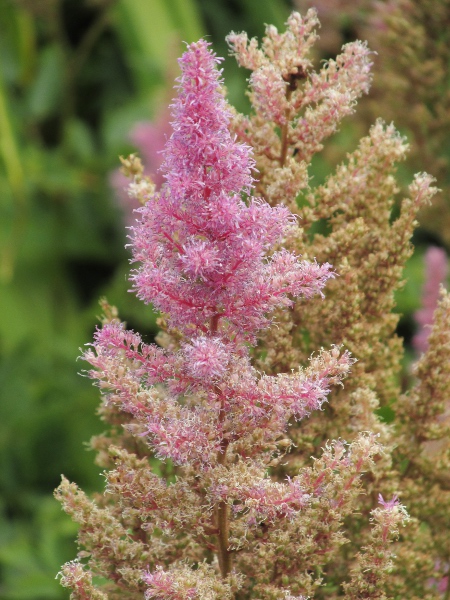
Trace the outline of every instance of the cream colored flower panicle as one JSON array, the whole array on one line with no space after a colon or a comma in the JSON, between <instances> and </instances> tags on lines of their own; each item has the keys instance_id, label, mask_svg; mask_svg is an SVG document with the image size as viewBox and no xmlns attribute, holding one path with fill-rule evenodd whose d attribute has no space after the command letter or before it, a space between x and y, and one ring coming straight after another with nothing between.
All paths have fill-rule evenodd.
<instances>
[{"instance_id":1,"label":"cream colored flower panicle","mask_svg":"<svg viewBox=\"0 0 450 600\"><path fill-rule=\"evenodd\" d=\"M356 99L369 91L371 54L364 42L346 44L339 55L316 72L309 53L316 38L317 16L313 9L303 18L296 14L288 22L284 35L269 27L260 47L255 39L248 42L245 36L231 35L228 40L239 64L251 70L250 83L251 116L235 116L233 125L238 136L254 148L258 173L257 191L271 203L286 203L299 217L299 228L284 240L288 248L306 257L332 263L339 276L327 283L324 299L306 311L303 303L298 301L288 313L276 313L274 326L261 337L257 359L261 368L269 372L290 371L309 356L332 343L342 343L357 360L344 389L334 389L323 413L315 415L290 432L296 447L278 473L292 475L308 465L317 448L333 438L355 439L359 432L369 430L377 434L385 449L372 465L366 495L356 499L362 516L354 520L347 533L350 543L343 554L337 551L327 567L327 577L342 582L349 598L435 597L430 582L435 564L443 565L449 551L438 530L446 531L450 502L443 487L446 443L424 441L443 434L446 408L442 406L441 394L450 393L450 376L436 361L444 360L446 344L441 311L436 314L442 331L436 346L439 358L432 351L418 365L423 387L401 398L402 340L395 334L399 317L395 310L395 291L401 287L403 268L413 249L410 242L418 213L436 193L432 177L424 173L417 174L405 194L396 179L396 170L410 148L394 126L377 119L368 133L322 185L316 186L310 178L310 159L322 149L327 137L337 130L343 117L354 112ZM391 512L376 507L377 493L389 499L394 493L409 501L416 517L429 525L426 535L420 532L420 521L410 522L396 563L387 547L396 534L393 523L389 535L381 535L382 525L369 526L370 515L381 524L395 511L399 523L407 523L394 501ZM406 472L417 464L435 472L427 486L424 479L414 488ZM439 527L431 524L432 512L424 509L424 502L439 516ZM406 562L422 565L411 578ZM348 583L350 555L356 560ZM445 499L441 510L437 510L437 495ZM437 387L435 392L429 392L431 379ZM428 432L418 437L414 429ZM430 407L426 421L424 410L425 405ZM434 466L429 459L432 453L437 462ZM317 590L314 597L327 597ZM425 559L427 551L435 560Z\"/></svg>"},{"instance_id":2,"label":"cream colored flower panicle","mask_svg":"<svg viewBox=\"0 0 450 600\"><path fill-rule=\"evenodd\" d=\"M304 161L308 163L313 155L322 149L324 140L336 131L342 118L352 113L358 97L368 92L371 80L370 67L370 52L364 43L354 42L343 47L342 52L335 60L329 60L317 73L313 70L310 53L317 38L316 30L319 25L316 10L310 9L303 18L297 13L293 13L288 20L286 32L280 34L274 26L268 26L260 49L255 38L249 41L246 34L229 34L227 40L240 65L251 70L249 95L254 111L250 117L236 116L233 126L238 135L253 147L259 175L257 189L272 202L280 201L280 194L275 193L285 180L289 182L282 202L295 208L295 199L299 191L307 186L305 167L299 169L293 166ZM283 168L288 164L289 173Z\"/></svg>"}]
</instances>

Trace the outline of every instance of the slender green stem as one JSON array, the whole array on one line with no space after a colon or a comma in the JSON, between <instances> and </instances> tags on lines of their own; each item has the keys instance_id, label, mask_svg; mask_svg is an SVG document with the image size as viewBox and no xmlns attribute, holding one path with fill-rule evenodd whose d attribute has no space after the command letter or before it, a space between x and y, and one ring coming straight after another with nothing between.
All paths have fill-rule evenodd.
<instances>
[{"instance_id":1,"label":"slender green stem","mask_svg":"<svg viewBox=\"0 0 450 600\"><path fill-rule=\"evenodd\" d=\"M232 565L231 554L228 549L229 545L229 508L227 502L223 501L218 504L216 515L216 520L218 532L218 557L219 565L222 577L226 578L231 571ZM225 467L227 456L226 456L229 443L228 440L222 440L221 446L217 456L217 463ZM210 318L210 329L211 333L217 332L220 317L219 313ZM220 425L223 423L225 416L224 404L222 399L218 417L218 421ZM221 394L220 389L217 389L218 396Z\"/></svg>"}]
</instances>

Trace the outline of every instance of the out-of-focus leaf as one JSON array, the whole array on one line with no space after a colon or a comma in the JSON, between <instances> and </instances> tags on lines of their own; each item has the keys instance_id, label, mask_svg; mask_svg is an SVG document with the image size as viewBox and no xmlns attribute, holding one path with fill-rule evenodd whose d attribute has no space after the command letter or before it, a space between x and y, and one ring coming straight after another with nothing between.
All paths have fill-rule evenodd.
<instances>
[{"instance_id":1,"label":"out-of-focus leaf","mask_svg":"<svg viewBox=\"0 0 450 600\"><path fill-rule=\"evenodd\" d=\"M65 78L64 75L64 64L62 50L57 44L53 44L46 47L41 53L39 59L39 64L36 77L30 88L28 100L28 105L30 113L34 118L41 119L48 117L61 103Z\"/></svg>"},{"instance_id":2,"label":"out-of-focus leaf","mask_svg":"<svg viewBox=\"0 0 450 600\"><path fill-rule=\"evenodd\" d=\"M421 292L424 280L424 259L423 252L417 250L411 258L407 261L403 277L405 284L401 289L397 291L395 295L396 301L396 311L397 313L410 315L420 307L421 301Z\"/></svg>"},{"instance_id":3,"label":"out-of-focus leaf","mask_svg":"<svg viewBox=\"0 0 450 600\"><path fill-rule=\"evenodd\" d=\"M167 7L167 0L148 0L144 2L137 2L133 0L118 0L114 10L114 24L123 41L123 47L129 58L129 62L136 82L142 92L154 86L154 74L156 73L162 82L167 65L168 48L174 37L174 24Z\"/></svg>"},{"instance_id":4,"label":"out-of-focus leaf","mask_svg":"<svg viewBox=\"0 0 450 600\"><path fill-rule=\"evenodd\" d=\"M60 599L66 596L55 577L60 567L61 559L69 559L73 553L72 549L76 526L65 517L58 504L53 498L36 496L25 501L24 508L33 515L32 521L24 518L13 523L7 521L0 511L0 565L2 573L1 595L6 600L26 600L34 598L49 600Z\"/></svg>"},{"instance_id":5,"label":"out-of-focus leaf","mask_svg":"<svg viewBox=\"0 0 450 600\"><path fill-rule=\"evenodd\" d=\"M29 83L35 68L35 63L37 58L36 45L35 23L31 15L25 10L18 8L16 14L17 28L18 51L20 70L20 83L23 85Z\"/></svg>"},{"instance_id":6,"label":"out-of-focus leaf","mask_svg":"<svg viewBox=\"0 0 450 600\"><path fill-rule=\"evenodd\" d=\"M16 345L29 334L30 321L25 317L25 304L24 299L18 291L8 284L2 284L0 287L0 313L7 318L0 319L0 336L2 339L2 350L7 352Z\"/></svg>"},{"instance_id":7,"label":"out-of-focus leaf","mask_svg":"<svg viewBox=\"0 0 450 600\"><path fill-rule=\"evenodd\" d=\"M22 203L24 196L24 174L18 150L12 117L0 70L0 154L6 169L9 185L18 203Z\"/></svg>"},{"instance_id":8,"label":"out-of-focus leaf","mask_svg":"<svg viewBox=\"0 0 450 600\"><path fill-rule=\"evenodd\" d=\"M181 35L182 41L189 43L199 40L199 39L206 34L204 28L198 7L194 0L166 0L166 4L174 20Z\"/></svg>"},{"instance_id":9,"label":"out-of-focus leaf","mask_svg":"<svg viewBox=\"0 0 450 600\"><path fill-rule=\"evenodd\" d=\"M65 133L65 139L67 148L71 151L76 159L80 159L83 163L87 163L95 155L95 146L91 131L87 125L80 119L73 118L66 124Z\"/></svg>"},{"instance_id":10,"label":"out-of-focus leaf","mask_svg":"<svg viewBox=\"0 0 450 600\"><path fill-rule=\"evenodd\" d=\"M124 147L127 142L130 132L138 121L148 121L150 112L148 99L141 96L141 98L122 106L104 112L102 124L102 142L114 158L115 164L111 164L111 168L116 168L120 166L119 155L124 152Z\"/></svg>"},{"instance_id":11,"label":"out-of-focus leaf","mask_svg":"<svg viewBox=\"0 0 450 600\"><path fill-rule=\"evenodd\" d=\"M281 30L289 15L289 9L286 3L281 0L273 0L264 2L260 0L242 0L243 5L250 15L254 15L257 14L259 21L268 24L272 24Z\"/></svg>"},{"instance_id":12,"label":"out-of-focus leaf","mask_svg":"<svg viewBox=\"0 0 450 600\"><path fill-rule=\"evenodd\" d=\"M12 3L0 0L0 76L8 83L12 82L17 83L20 79L20 66L19 37L17 29L17 11L13 8Z\"/></svg>"}]
</instances>

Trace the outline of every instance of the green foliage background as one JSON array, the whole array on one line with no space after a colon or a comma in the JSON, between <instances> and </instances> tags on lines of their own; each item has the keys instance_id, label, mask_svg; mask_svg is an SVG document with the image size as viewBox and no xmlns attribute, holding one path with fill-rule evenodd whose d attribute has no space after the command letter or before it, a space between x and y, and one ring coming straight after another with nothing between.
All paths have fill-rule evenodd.
<instances>
[{"instance_id":1,"label":"green foliage background","mask_svg":"<svg viewBox=\"0 0 450 600\"><path fill-rule=\"evenodd\" d=\"M155 326L153 313L127 293L128 256L124 223L107 179L118 164L118 156L133 150L126 138L134 122L151 119L164 99L176 73L175 60L182 50L181 41L191 42L206 34L220 56L228 56L224 36L233 29L261 36L266 22L282 27L293 5L285 0L0 0L0 491L0 597L5 600L62 599L68 596L54 578L61 564L75 556L74 538L75 528L51 496L62 473L88 491L101 488L101 478L91 455L83 449L83 443L102 428L94 412L98 403L97 390L77 373L84 367L76 362L80 347L92 338L100 296L106 295L128 323L151 339ZM406 311L406 328L418 301L422 268L419 256L410 263L407 288L399 297L400 309ZM240 110L246 110L245 76L228 57L225 64L225 77L231 102ZM331 167L318 161L314 168L317 182ZM337 140L345 146L352 139L351 126Z\"/></svg>"}]
</instances>

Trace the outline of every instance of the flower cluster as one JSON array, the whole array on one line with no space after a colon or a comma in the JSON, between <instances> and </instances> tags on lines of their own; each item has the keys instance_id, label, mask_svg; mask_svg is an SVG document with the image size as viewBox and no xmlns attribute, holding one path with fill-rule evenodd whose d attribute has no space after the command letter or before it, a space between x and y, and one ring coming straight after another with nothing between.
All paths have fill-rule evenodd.
<instances>
[{"instance_id":1,"label":"flower cluster","mask_svg":"<svg viewBox=\"0 0 450 600\"><path fill-rule=\"evenodd\" d=\"M123 565L115 581L119 586L144 590L147 598L203 598L202 586L232 590L247 584L238 566L233 570L231 539L248 552L256 545L261 524L268 530L294 523L313 499L302 480L271 481L266 468L283 450L277 443L283 440L291 418L298 420L321 408L331 388L346 376L354 359L334 346L312 358L308 367L276 376L259 373L252 364L248 345L255 342L258 331L269 325L272 311L293 306L294 299L321 295L323 287L334 274L329 264L303 261L291 252L274 248L298 226L286 206L273 207L252 194L254 164L249 146L235 141L228 126L232 116L221 91L217 60L204 40L190 45L180 62L179 94L172 107L174 131L165 148L163 167L166 182L158 191L143 178L139 185L146 202L132 236L133 259L139 264L131 277L137 295L165 313L173 345L167 349L144 343L138 334L128 330L114 317L107 319L83 357L94 367L89 373L104 393L106 418L122 420L128 447L134 437L140 448L176 466L177 481L169 486L155 472L147 475L148 489L143 489L138 464L128 452L113 450L114 470L107 475L110 493L122 498L119 514L107 502L104 508L76 510L77 505L87 502L77 489L64 482L58 493L66 508L90 531L102 521L116 522L121 532L128 530L129 553L137 542L146 550L147 566L136 582L136 567L128 571ZM91 570L105 576L104 549L98 548L90 535ZM176 561L185 557L196 563L209 552L217 555L218 569L205 566L195 571ZM151 541L157 527L171 540L165 552ZM178 544L190 552L172 554ZM239 539L241 528L247 533Z\"/></svg>"},{"instance_id":2,"label":"flower cluster","mask_svg":"<svg viewBox=\"0 0 450 600\"><path fill-rule=\"evenodd\" d=\"M217 60L208 53L206 42L200 42L181 58L183 75L180 81L180 93L173 106L174 130L165 150L163 168L167 184L141 208L141 221L135 229L132 243L134 259L141 264L132 277L137 295L168 315L170 327L179 329L187 336L225 333L226 339L236 338L236 342L246 339L253 340L256 332L268 323L265 315L279 306L289 306L292 302L291 297L310 296L320 291L332 273L328 264L304 263L286 251L267 254L295 223L289 211L281 206L273 209L260 199L249 196L245 203L240 193L249 193L252 185L251 170L254 164L248 147L233 140L228 127L231 116L224 99L218 89L218 74L213 67Z\"/></svg>"},{"instance_id":3,"label":"flower cluster","mask_svg":"<svg viewBox=\"0 0 450 600\"><path fill-rule=\"evenodd\" d=\"M320 151L326 136L336 130L342 117L352 112L356 98L368 90L370 53L363 44L353 44L350 61L347 45L339 56L315 72L310 56L311 41L316 39L317 14L312 9L303 16L292 14L284 34L269 26L260 46L242 34L229 37L230 46L239 63L251 70L250 85L256 80L259 86L251 91L253 113L249 116L235 115L232 126L238 137L253 147L259 175L257 192L274 206L283 203L299 216L304 230L287 238L284 246L305 256L332 263L339 277L329 281L324 302L311 304L306 312L298 302L291 311L277 314L277 325L260 335L258 365L267 372L287 372L306 359L310 352L340 340L358 360L344 389L331 390L325 410L289 430L297 449L289 462L276 468L279 475L293 476L308 465L318 446L334 438L353 440L362 430L377 433L385 451L377 460L367 484L368 496L357 499L361 518L355 518L347 531L348 547L327 564L327 579L350 597L434 597L428 582L448 575L443 566L449 553L447 530L449 510L446 469L448 464L448 374L448 298L444 295L435 312L427 351L416 367L417 382L404 394L401 385L402 341L396 334L395 292L401 285L404 265L412 253L411 239L418 214L438 191L433 185L433 178L423 172L416 175L403 198L397 198L400 188L395 178L396 164L406 158L408 143L394 128L378 119L358 145L322 184L311 188L308 177L311 155ZM398 493L416 520L410 522L395 550L398 558L391 563L385 541L379 539L375 522L369 527L379 491L387 498ZM272 91L274 79L286 81L283 123L273 111L272 121L263 103ZM363 574L381 542L386 563L372 570L367 580ZM319 85L318 102L309 104L309 90ZM272 64L270 78L258 75L267 63ZM305 585L304 589L318 597L325 597L325 593ZM302 137L298 124L305 122L308 135ZM363 568L349 569L349 557ZM335 109L331 111L333 96L339 98ZM329 109L320 118L322 102ZM388 522L387 512L377 513ZM333 82L339 82L336 96Z\"/></svg>"},{"instance_id":4,"label":"flower cluster","mask_svg":"<svg viewBox=\"0 0 450 600\"><path fill-rule=\"evenodd\" d=\"M410 241L418 209L435 193L430 176L417 174L395 217L392 213L397 189L394 166L407 152L407 144L394 128L377 121L359 145L322 185L309 189L308 164L370 86L371 53L361 41L345 45L341 54L316 72L310 55L318 23L314 10L303 17L293 12L284 34L269 26L261 46L243 34L230 34L228 41L239 63L250 70L251 116L236 115L228 106L222 91L218 59L203 40L190 45L180 61L179 93L172 106L173 132L163 154L164 183L156 189L134 156L125 161L133 192L144 202L131 235L133 292L162 313L160 345L149 344L119 321L116 312L105 304L106 315L84 357L104 399L99 412L110 429L92 441L107 481L106 494L93 501L65 478L55 494L80 527L81 562L70 562L62 568L62 584L72 589L73 600L89 597L170 600L254 598L269 600L339 597L375 599L400 596L399 586L413 591L411 597L433 597L427 586L437 560L448 555L446 543L434 542L435 528L421 526L420 488L437 501L438 481L445 482L446 446L429 447L447 432L445 395L448 369L438 367L448 336L443 325L449 314L448 295L441 298L427 352L416 367L419 381L412 391L400 396L398 378L402 344L395 334L394 291L399 287L403 265L411 253ZM392 544L409 518L399 499L407 496L415 513L395 562ZM429 545L434 553L405 583L407 560ZM398 426L388 425L377 416L395 400ZM440 472L426 484L426 466L438 456ZM91 576L100 577L105 583L96 589ZM449 519L440 512L443 527Z\"/></svg>"}]
</instances>

